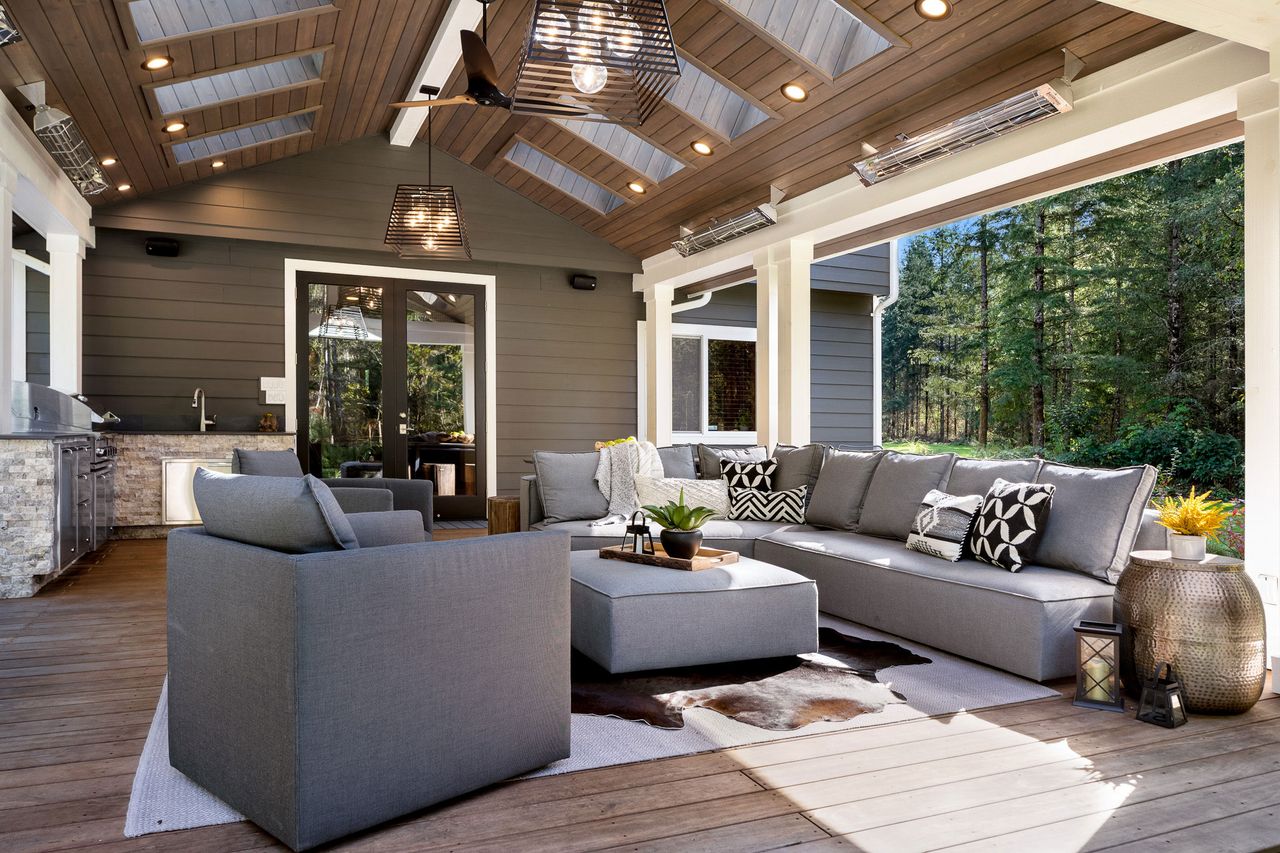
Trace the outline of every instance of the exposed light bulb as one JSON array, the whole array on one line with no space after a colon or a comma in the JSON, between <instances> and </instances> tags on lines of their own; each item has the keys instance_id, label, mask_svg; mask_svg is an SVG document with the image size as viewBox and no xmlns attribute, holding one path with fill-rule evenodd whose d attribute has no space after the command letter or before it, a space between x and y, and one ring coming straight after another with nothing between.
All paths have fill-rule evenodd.
<instances>
[{"instance_id":1,"label":"exposed light bulb","mask_svg":"<svg viewBox=\"0 0 1280 853\"><path fill-rule=\"evenodd\" d=\"M604 37L614 21L616 14L612 3L601 0L586 0L582 5L577 17L579 35L586 38L599 39Z\"/></svg>"},{"instance_id":2,"label":"exposed light bulb","mask_svg":"<svg viewBox=\"0 0 1280 853\"><path fill-rule=\"evenodd\" d=\"M572 66L571 75L575 87L582 93L586 95L593 95L600 92L608 82L608 71L604 66L583 63L579 63Z\"/></svg>"},{"instance_id":3,"label":"exposed light bulb","mask_svg":"<svg viewBox=\"0 0 1280 853\"><path fill-rule=\"evenodd\" d=\"M625 15L618 18L612 27L607 37L606 41L609 51L617 57L628 59L634 57L639 51L644 33L638 23L629 15Z\"/></svg>"},{"instance_id":4,"label":"exposed light bulb","mask_svg":"<svg viewBox=\"0 0 1280 853\"><path fill-rule=\"evenodd\" d=\"M571 33L571 25L569 19L557 7L553 7L538 17L537 25L535 31L535 38L542 47L552 50L563 48Z\"/></svg>"}]
</instances>

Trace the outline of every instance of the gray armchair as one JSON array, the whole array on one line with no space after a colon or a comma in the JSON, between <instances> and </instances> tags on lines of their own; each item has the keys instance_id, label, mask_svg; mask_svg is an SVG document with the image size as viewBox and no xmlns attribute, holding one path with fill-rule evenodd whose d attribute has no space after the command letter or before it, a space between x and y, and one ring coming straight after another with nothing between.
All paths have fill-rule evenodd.
<instances>
[{"instance_id":1,"label":"gray armchair","mask_svg":"<svg viewBox=\"0 0 1280 853\"><path fill-rule=\"evenodd\" d=\"M433 508L434 484L424 480L403 480L376 478L332 478L323 480L331 489L343 510L348 513L378 512L393 509L399 511L417 510L422 516L424 529L430 538L434 517ZM236 448L233 452L232 471L246 475L291 476L301 477L303 472L296 454L289 450L261 451Z\"/></svg>"},{"instance_id":2,"label":"gray armchair","mask_svg":"<svg viewBox=\"0 0 1280 853\"><path fill-rule=\"evenodd\" d=\"M569 545L567 536L527 534L436 543L426 542L413 513L368 513L348 517L359 548L293 555L212 535L203 528L175 529L168 541L169 732L171 764L295 850L306 849L569 756Z\"/></svg>"}]
</instances>

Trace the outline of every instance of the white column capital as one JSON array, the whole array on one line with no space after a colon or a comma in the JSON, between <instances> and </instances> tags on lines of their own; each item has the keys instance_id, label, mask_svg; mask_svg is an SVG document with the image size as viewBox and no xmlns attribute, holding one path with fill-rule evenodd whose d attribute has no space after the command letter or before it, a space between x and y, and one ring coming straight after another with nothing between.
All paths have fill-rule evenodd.
<instances>
[{"instance_id":1,"label":"white column capital","mask_svg":"<svg viewBox=\"0 0 1280 853\"><path fill-rule=\"evenodd\" d=\"M646 312L645 333L643 339L646 398L643 402L645 409L644 438L659 446L671 445L673 427L672 394L672 312L675 286L667 282L646 286L644 293Z\"/></svg>"},{"instance_id":2,"label":"white column capital","mask_svg":"<svg viewBox=\"0 0 1280 853\"><path fill-rule=\"evenodd\" d=\"M46 247L50 254L57 253L73 253L82 259L86 256L87 248L87 242L77 234L69 233L51 233L46 236Z\"/></svg>"}]
</instances>

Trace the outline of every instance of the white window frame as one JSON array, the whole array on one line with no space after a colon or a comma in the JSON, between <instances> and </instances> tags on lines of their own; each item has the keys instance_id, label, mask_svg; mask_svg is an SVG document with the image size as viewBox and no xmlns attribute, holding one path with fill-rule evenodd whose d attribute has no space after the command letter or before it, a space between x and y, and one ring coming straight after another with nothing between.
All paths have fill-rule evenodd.
<instances>
[{"instance_id":1,"label":"white window frame","mask_svg":"<svg viewBox=\"0 0 1280 853\"><path fill-rule=\"evenodd\" d=\"M716 340L757 342L757 329L753 327L744 327L703 324L686 324L672 323L672 338L683 337L695 337L701 339L701 419L702 429L698 431L672 431L673 444L695 443L755 445L757 435L756 431L718 431L708 429L709 386L709 341Z\"/></svg>"}]
</instances>

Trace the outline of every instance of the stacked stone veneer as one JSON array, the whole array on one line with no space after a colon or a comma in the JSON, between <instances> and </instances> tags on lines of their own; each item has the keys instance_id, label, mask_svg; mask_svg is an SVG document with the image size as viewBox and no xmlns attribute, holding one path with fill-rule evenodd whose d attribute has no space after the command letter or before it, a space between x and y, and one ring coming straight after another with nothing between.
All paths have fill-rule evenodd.
<instances>
[{"instance_id":1,"label":"stacked stone veneer","mask_svg":"<svg viewBox=\"0 0 1280 853\"><path fill-rule=\"evenodd\" d=\"M149 434L115 433L113 439L118 451L115 484L115 511L117 535L126 538L163 537L169 528L163 527L162 484L162 458L230 459L235 448L258 450L293 450L295 439L292 434L280 433L248 434L221 434L211 432L187 434Z\"/></svg>"},{"instance_id":2,"label":"stacked stone veneer","mask_svg":"<svg viewBox=\"0 0 1280 853\"><path fill-rule=\"evenodd\" d=\"M58 574L56 556L52 553L56 525L55 464L52 441L37 439L0 440L0 598L30 597Z\"/></svg>"}]
</instances>

